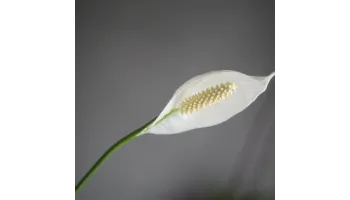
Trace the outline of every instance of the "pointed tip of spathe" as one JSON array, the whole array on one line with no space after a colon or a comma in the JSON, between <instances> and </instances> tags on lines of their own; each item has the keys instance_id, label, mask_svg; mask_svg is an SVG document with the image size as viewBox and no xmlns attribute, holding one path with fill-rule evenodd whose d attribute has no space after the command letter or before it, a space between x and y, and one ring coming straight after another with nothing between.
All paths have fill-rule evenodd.
<instances>
[{"instance_id":1,"label":"pointed tip of spathe","mask_svg":"<svg viewBox=\"0 0 350 200\"><path fill-rule=\"evenodd\" d=\"M264 81L267 85L275 75L275 74L274 70L270 75L266 76L264 80Z\"/></svg>"},{"instance_id":2,"label":"pointed tip of spathe","mask_svg":"<svg viewBox=\"0 0 350 200\"><path fill-rule=\"evenodd\" d=\"M264 77L263 80L264 82L268 84L273 77L275 76L275 72L273 70L273 72L269 74L269 75Z\"/></svg>"},{"instance_id":3,"label":"pointed tip of spathe","mask_svg":"<svg viewBox=\"0 0 350 200\"><path fill-rule=\"evenodd\" d=\"M278 81L280 80L280 72L273 72L265 78L269 79L267 80L273 79L271 78L275 77L275 80Z\"/></svg>"},{"instance_id":4,"label":"pointed tip of spathe","mask_svg":"<svg viewBox=\"0 0 350 200\"><path fill-rule=\"evenodd\" d=\"M266 89L271 80L275 75L275 72L273 72L268 75L263 77L259 76L261 77L254 77L259 81L260 81L264 88Z\"/></svg>"},{"instance_id":5,"label":"pointed tip of spathe","mask_svg":"<svg viewBox=\"0 0 350 200\"><path fill-rule=\"evenodd\" d=\"M261 76L255 77L255 78L265 84L268 84L273 77L275 76L275 72L270 73L269 75L265 76Z\"/></svg>"}]
</instances>

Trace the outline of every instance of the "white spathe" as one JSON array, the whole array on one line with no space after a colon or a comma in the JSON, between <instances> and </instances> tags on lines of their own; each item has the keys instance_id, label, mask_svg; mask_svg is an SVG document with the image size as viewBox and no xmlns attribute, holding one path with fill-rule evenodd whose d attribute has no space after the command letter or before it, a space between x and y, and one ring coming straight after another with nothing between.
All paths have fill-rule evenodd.
<instances>
[{"instance_id":1,"label":"white spathe","mask_svg":"<svg viewBox=\"0 0 350 200\"><path fill-rule=\"evenodd\" d=\"M194 77L182 85L175 93L169 102L157 118L147 129L144 133L163 134L172 134L179 133L194 129L212 126L222 123L248 107L259 95L265 91L269 82L274 76L274 72L267 76L263 77L249 76L239 72L226 70L214 71L199 75ZM234 93L222 101L187 115L178 111L171 114L162 120L161 119L174 109L180 108L180 103L185 99L193 95L206 89L228 81L234 83L237 88Z\"/></svg>"}]
</instances>

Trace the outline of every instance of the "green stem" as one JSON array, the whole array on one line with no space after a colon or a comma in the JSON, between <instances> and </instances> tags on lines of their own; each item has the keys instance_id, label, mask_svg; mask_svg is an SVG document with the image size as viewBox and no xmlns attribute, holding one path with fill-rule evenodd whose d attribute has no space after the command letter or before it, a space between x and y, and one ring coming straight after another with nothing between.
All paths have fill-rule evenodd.
<instances>
[{"instance_id":1,"label":"green stem","mask_svg":"<svg viewBox=\"0 0 350 200\"><path fill-rule=\"evenodd\" d=\"M76 186L75 189L75 190L76 195L81 188L93 174L102 164L111 154L129 141L136 137L137 136L146 128L153 122L154 122L156 118L153 119L144 125L140 128L129 134L118 141L109 148L95 163L85 175L79 182Z\"/></svg>"}]
</instances>

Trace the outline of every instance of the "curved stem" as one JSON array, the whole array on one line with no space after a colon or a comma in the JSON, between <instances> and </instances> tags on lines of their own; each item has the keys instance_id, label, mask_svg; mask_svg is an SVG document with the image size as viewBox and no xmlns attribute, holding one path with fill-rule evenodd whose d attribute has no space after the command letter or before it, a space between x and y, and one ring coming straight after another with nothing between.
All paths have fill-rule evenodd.
<instances>
[{"instance_id":1,"label":"curved stem","mask_svg":"<svg viewBox=\"0 0 350 200\"><path fill-rule=\"evenodd\" d=\"M129 141L136 137L137 136L146 128L152 123L153 123L156 118L153 119L144 125L140 128L129 134L118 141L109 148L95 163L90 169L79 182L76 186L75 189L75 190L76 195L81 188L93 174L102 164L111 154Z\"/></svg>"}]
</instances>

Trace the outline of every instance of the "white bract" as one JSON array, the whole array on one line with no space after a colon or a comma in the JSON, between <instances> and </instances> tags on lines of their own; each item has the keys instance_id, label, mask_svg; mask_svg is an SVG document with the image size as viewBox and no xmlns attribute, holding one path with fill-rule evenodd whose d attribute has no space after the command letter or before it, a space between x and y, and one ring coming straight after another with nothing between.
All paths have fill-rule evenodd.
<instances>
[{"instance_id":1,"label":"white bract","mask_svg":"<svg viewBox=\"0 0 350 200\"><path fill-rule=\"evenodd\" d=\"M259 95L265 91L269 82L274 76L274 72L268 76L262 77L250 76L234 71L225 70L221 71L214 71L197 76L184 83L175 93L167 105L156 119L143 133L164 134L173 134L183 132L194 129L212 126L222 123L248 107Z\"/></svg>"}]
</instances>

